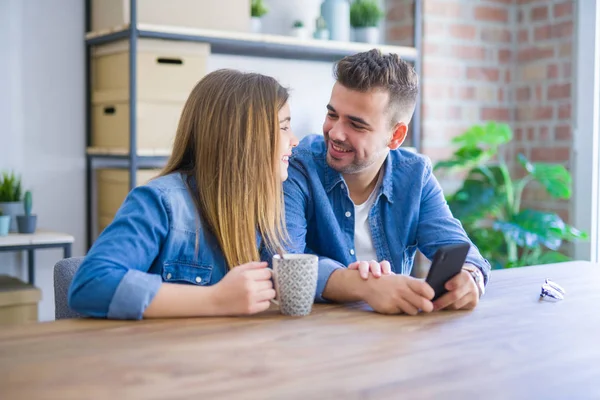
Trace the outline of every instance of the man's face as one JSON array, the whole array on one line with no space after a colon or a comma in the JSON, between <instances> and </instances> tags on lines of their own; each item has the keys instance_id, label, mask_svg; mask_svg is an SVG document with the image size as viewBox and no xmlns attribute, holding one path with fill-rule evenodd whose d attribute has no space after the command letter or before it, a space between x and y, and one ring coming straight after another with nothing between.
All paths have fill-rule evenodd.
<instances>
[{"instance_id":1,"label":"man's face","mask_svg":"<svg viewBox=\"0 0 600 400\"><path fill-rule=\"evenodd\" d=\"M330 167L343 174L356 174L374 168L379 169L389 151L389 145L394 129L390 124L391 118L388 111L389 94L382 90L374 90L363 93L349 89L336 82L333 88L330 101L327 106L328 112L323 127L324 136L327 146L327 162Z\"/></svg>"}]
</instances>

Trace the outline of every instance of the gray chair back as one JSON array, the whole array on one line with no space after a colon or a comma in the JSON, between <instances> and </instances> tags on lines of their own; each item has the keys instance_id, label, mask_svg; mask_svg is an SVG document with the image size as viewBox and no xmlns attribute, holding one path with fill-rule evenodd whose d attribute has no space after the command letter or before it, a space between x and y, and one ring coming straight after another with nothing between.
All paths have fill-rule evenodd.
<instances>
[{"instance_id":1,"label":"gray chair back","mask_svg":"<svg viewBox=\"0 0 600 400\"><path fill-rule=\"evenodd\" d=\"M70 309L68 305L68 290L75 274L84 258L82 257L75 257L60 260L54 267L54 283L55 305L55 318L57 319L80 318L84 316Z\"/></svg>"}]
</instances>

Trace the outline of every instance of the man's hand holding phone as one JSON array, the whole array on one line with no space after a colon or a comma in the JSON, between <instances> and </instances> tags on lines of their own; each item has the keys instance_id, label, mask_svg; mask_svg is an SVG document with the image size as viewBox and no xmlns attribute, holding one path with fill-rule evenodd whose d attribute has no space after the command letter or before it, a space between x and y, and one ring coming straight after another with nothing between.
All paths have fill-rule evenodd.
<instances>
[{"instance_id":1,"label":"man's hand holding phone","mask_svg":"<svg viewBox=\"0 0 600 400\"><path fill-rule=\"evenodd\" d=\"M460 273L445 283L445 288L448 292L437 299L433 304L435 310L449 309L452 310L468 310L473 309L477 306L479 299L479 290L475 282L470 273L463 269L462 269Z\"/></svg>"},{"instance_id":2,"label":"man's hand holding phone","mask_svg":"<svg viewBox=\"0 0 600 400\"><path fill-rule=\"evenodd\" d=\"M371 279L367 281L364 293L362 297L375 311L384 314L394 314L405 313L411 315L417 315L420 311L425 312L431 312L434 308L432 301L431 301L434 296L434 291L431 286L422 280L410 276L402 275L386 275L376 279Z\"/></svg>"},{"instance_id":3,"label":"man's hand holding phone","mask_svg":"<svg viewBox=\"0 0 600 400\"><path fill-rule=\"evenodd\" d=\"M464 242L463 244L445 246L439 249L436 253L428 275L425 281L408 276L396 275L392 272L389 262L385 261L378 263L373 260L369 262L358 261L349 265L348 269L358 270L362 279L367 280L365 291L362 297L376 312L387 314L407 313L414 316L421 311L430 312L435 310L450 309L455 310L475 308L478 303L481 292L471 272L476 267L464 264L470 245ZM377 278L368 280L370 276Z\"/></svg>"}]
</instances>

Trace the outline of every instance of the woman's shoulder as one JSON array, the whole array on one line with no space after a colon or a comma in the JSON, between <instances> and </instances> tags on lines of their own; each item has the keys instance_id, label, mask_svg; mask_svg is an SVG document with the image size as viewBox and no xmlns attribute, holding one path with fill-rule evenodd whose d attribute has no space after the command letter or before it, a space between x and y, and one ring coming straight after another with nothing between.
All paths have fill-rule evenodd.
<instances>
[{"instance_id":1,"label":"woman's shoulder","mask_svg":"<svg viewBox=\"0 0 600 400\"><path fill-rule=\"evenodd\" d=\"M174 172L169 174L157 176L144 185L148 187L156 190L164 194L175 191L187 190L187 186L184 175L178 172Z\"/></svg>"},{"instance_id":2,"label":"woman's shoulder","mask_svg":"<svg viewBox=\"0 0 600 400\"><path fill-rule=\"evenodd\" d=\"M169 174L157 176L146 183L138 186L132 190L128 197L129 200L141 203L158 205L170 212L175 208L188 205L188 208L193 208L193 201L189 191L186 176L180 173L171 173Z\"/></svg>"}]
</instances>

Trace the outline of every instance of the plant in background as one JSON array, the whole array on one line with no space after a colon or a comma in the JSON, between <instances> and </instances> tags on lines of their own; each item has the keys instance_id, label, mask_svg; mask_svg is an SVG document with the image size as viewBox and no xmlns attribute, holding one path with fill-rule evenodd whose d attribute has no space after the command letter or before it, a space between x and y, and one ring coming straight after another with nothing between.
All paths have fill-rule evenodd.
<instances>
[{"instance_id":1,"label":"plant in background","mask_svg":"<svg viewBox=\"0 0 600 400\"><path fill-rule=\"evenodd\" d=\"M21 201L21 179L12 172L11 173L3 172L0 178L0 202L17 202Z\"/></svg>"},{"instance_id":2,"label":"plant in background","mask_svg":"<svg viewBox=\"0 0 600 400\"><path fill-rule=\"evenodd\" d=\"M31 191L26 191L24 197L24 206L25 216L29 217L31 216L32 204L32 195Z\"/></svg>"},{"instance_id":3,"label":"plant in background","mask_svg":"<svg viewBox=\"0 0 600 400\"><path fill-rule=\"evenodd\" d=\"M523 169L523 178L517 179L511 178L510 169L498 148L512 140L512 131L508 125L490 122L485 125L476 125L452 141L458 148L450 159L436 163L434 170L442 169L466 171L466 177L457 192L447 196L447 202L454 216L460 220L469 236L494 268L506 268L566 261L570 258L559 251L562 243L587 238L587 234L565 223L558 214L529 208L521 209L524 187L533 182L540 184L553 199L570 199L572 192L572 177L563 165L548 163L531 163L522 153L518 157L519 166Z\"/></svg>"},{"instance_id":4,"label":"plant in background","mask_svg":"<svg viewBox=\"0 0 600 400\"><path fill-rule=\"evenodd\" d=\"M3 211L0 207L0 217L4 215L3 212Z\"/></svg>"},{"instance_id":5,"label":"plant in background","mask_svg":"<svg viewBox=\"0 0 600 400\"><path fill-rule=\"evenodd\" d=\"M320 31L323 30L327 29L327 24L325 20L322 16L319 16L316 21L316 29Z\"/></svg>"},{"instance_id":6,"label":"plant in background","mask_svg":"<svg viewBox=\"0 0 600 400\"><path fill-rule=\"evenodd\" d=\"M350 20L351 26L355 28L376 27L385 14L380 8L376 0L357 0L352 3L350 10Z\"/></svg>"},{"instance_id":7,"label":"plant in background","mask_svg":"<svg viewBox=\"0 0 600 400\"><path fill-rule=\"evenodd\" d=\"M251 16L259 18L267 14L268 10L263 0L251 0Z\"/></svg>"},{"instance_id":8,"label":"plant in background","mask_svg":"<svg viewBox=\"0 0 600 400\"><path fill-rule=\"evenodd\" d=\"M304 23L300 20L295 20L293 24L293 28L302 28L304 27Z\"/></svg>"}]
</instances>

